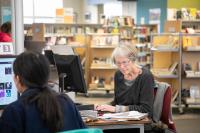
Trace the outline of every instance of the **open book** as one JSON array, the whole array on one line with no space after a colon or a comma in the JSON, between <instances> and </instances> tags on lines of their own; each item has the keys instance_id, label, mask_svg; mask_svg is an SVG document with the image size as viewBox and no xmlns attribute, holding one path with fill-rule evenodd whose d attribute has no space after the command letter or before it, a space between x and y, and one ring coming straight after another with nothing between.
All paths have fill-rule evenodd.
<instances>
[{"instance_id":1,"label":"open book","mask_svg":"<svg viewBox=\"0 0 200 133\"><path fill-rule=\"evenodd\" d=\"M120 120L118 121L123 120L140 120L148 116L148 114L146 113L141 113L137 111L127 111L129 112L115 113L107 113L102 116L98 117L101 119L110 119L114 120L112 119L116 120Z\"/></svg>"}]
</instances>

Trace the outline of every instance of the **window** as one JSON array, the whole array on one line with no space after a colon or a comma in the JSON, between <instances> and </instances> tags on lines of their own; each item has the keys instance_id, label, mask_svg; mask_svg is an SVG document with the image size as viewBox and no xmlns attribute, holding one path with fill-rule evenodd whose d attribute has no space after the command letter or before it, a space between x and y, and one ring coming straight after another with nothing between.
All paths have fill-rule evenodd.
<instances>
[{"instance_id":1,"label":"window","mask_svg":"<svg viewBox=\"0 0 200 133\"><path fill-rule=\"evenodd\" d=\"M56 9L59 8L63 8L63 0L23 0L23 4L24 22L26 24L31 24L35 22L54 23L55 21L56 13Z\"/></svg>"}]
</instances>

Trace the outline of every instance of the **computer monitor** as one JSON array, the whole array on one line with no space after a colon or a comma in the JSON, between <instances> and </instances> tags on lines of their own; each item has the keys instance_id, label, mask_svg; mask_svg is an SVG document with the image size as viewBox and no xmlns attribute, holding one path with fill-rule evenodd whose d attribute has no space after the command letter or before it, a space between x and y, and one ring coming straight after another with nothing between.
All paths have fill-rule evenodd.
<instances>
[{"instance_id":1,"label":"computer monitor","mask_svg":"<svg viewBox=\"0 0 200 133\"><path fill-rule=\"evenodd\" d=\"M62 55L54 54L54 58L57 70L59 77L59 85L61 89L61 93L63 89L64 90L68 92L72 91L74 92L87 93L86 84L84 78L84 76L82 68L80 61L80 59L78 55Z\"/></svg>"},{"instance_id":2,"label":"computer monitor","mask_svg":"<svg viewBox=\"0 0 200 133\"><path fill-rule=\"evenodd\" d=\"M18 94L17 89L14 82L13 77L13 63L16 57L17 56L0 56L0 107L1 109L5 107L7 105L17 100L18 98Z\"/></svg>"},{"instance_id":3,"label":"computer monitor","mask_svg":"<svg viewBox=\"0 0 200 133\"><path fill-rule=\"evenodd\" d=\"M55 65L54 56L53 51L51 50L44 50L44 55L46 56L49 61L51 65Z\"/></svg>"}]
</instances>

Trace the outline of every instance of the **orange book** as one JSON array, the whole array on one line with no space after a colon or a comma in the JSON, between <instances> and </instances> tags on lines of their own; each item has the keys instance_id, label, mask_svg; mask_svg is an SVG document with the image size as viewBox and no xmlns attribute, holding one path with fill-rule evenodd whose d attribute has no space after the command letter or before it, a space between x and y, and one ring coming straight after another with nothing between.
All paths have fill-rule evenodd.
<instances>
[{"instance_id":1,"label":"orange book","mask_svg":"<svg viewBox=\"0 0 200 133\"><path fill-rule=\"evenodd\" d=\"M73 23L73 16L64 16L64 23Z\"/></svg>"},{"instance_id":2,"label":"orange book","mask_svg":"<svg viewBox=\"0 0 200 133\"><path fill-rule=\"evenodd\" d=\"M56 9L56 16L64 16L64 9L62 8L58 8L60 9Z\"/></svg>"}]
</instances>

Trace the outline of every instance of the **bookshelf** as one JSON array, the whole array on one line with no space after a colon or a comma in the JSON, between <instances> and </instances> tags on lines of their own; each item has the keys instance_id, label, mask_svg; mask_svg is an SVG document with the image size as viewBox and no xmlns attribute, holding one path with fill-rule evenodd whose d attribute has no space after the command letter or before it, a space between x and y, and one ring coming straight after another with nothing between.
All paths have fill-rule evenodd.
<instances>
[{"instance_id":1,"label":"bookshelf","mask_svg":"<svg viewBox=\"0 0 200 133\"><path fill-rule=\"evenodd\" d=\"M144 66L150 69L151 63L150 54L151 56L150 52L151 53L150 51L151 45L150 35L153 33L157 33L157 25L155 24L146 24L142 25L135 25L133 28L133 36L132 41L134 45L135 43L135 45L138 50L138 59L137 61L139 65Z\"/></svg>"},{"instance_id":2,"label":"bookshelf","mask_svg":"<svg viewBox=\"0 0 200 133\"><path fill-rule=\"evenodd\" d=\"M49 45L66 44L72 47L76 53L80 55L81 59L85 59L83 58L86 57L86 34L89 33L93 33L97 31L103 25L97 24L73 24L55 23L33 23L32 26L32 40L37 41L43 41L47 42L47 45Z\"/></svg>"},{"instance_id":3,"label":"bookshelf","mask_svg":"<svg viewBox=\"0 0 200 133\"><path fill-rule=\"evenodd\" d=\"M164 25L164 32L185 32L185 30L186 28L190 28L194 29L195 33L200 33L200 20L169 20L171 21L166 21Z\"/></svg>"},{"instance_id":4,"label":"bookshelf","mask_svg":"<svg viewBox=\"0 0 200 133\"><path fill-rule=\"evenodd\" d=\"M151 69L154 75L157 80L167 82L171 85L172 85L173 91L173 97L172 101L176 101L178 105L180 113L184 112L183 111L182 104L185 104L187 108L189 104L190 105L196 105L200 104L200 85L199 81L200 77L200 34L198 33L194 34L176 33L164 33L160 34L152 34L151 39L152 37L152 46L151 50L152 56L152 65ZM189 94L186 98L186 96L182 97L182 92L185 91L189 92Z\"/></svg>"},{"instance_id":5,"label":"bookshelf","mask_svg":"<svg viewBox=\"0 0 200 133\"><path fill-rule=\"evenodd\" d=\"M119 43L120 37L119 38L120 35L116 33L115 34L111 33L91 33L93 34L88 34L88 44L89 42L88 49L88 56L87 60L88 64L87 69L87 83L89 87L89 90L102 90L108 92L114 89L114 74L117 68L112 62L111 58L111 54L113 50Z\"/></svg>"},{"instance_id":6,"label":"bookshelf","mask_svg":"<svg viewBox=\"0 0 200 133\"><path fill-rule=\"evenodd\" d=\"M181 89L181 57L180 42L180 38L179 34L165 33L162 33L158 34L152 34L151 37L151 45L152 43L151 52L151 58L152 62L151 66L151 70L156 80L169 83L172 87L173 88L172 92L173 96L172 101L174 101Z\"/></svg>"},{"instance_id":7,"label":"bookshelf","mask_svg":"<svg viewBox=\"0 0 200 133\"><path fill-rule=\"evenodd\" d=\"M35 23L32 25L33 39L33 40L40 41L45 41L50 37L65 37L66 41L66 43L70 42L73 37L77 35L84 35L88 33L93 33L97 31L101 26L100 24L73 24L49 23Z\"/></svg>"},{"instance_id":8,"label":"bookshelf","mask_svg":"<svg viewBox=\"0 0 200 133\"><path fill-rule=\"evenodd\" d=\"M182 67L183 65L182 72L182 89L189 90L187 91L191 94L190 95L189 97L184 97L182 98L187 108L189 104L190 105L199 105L200 103L200 81L199 83L200 77L200 34L196 34L198 33L194 34L182 34Z\"/></svg>"}]
</instances>

